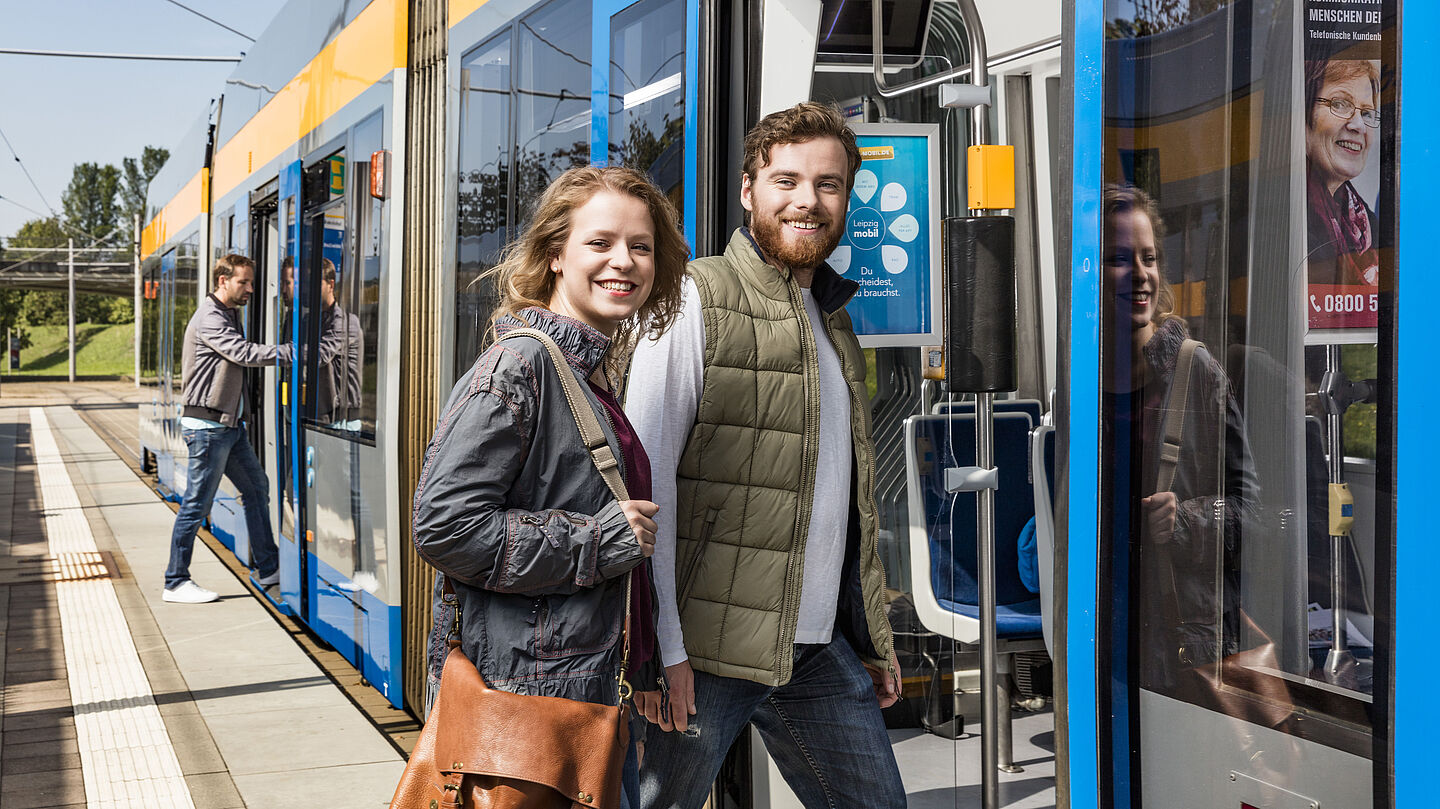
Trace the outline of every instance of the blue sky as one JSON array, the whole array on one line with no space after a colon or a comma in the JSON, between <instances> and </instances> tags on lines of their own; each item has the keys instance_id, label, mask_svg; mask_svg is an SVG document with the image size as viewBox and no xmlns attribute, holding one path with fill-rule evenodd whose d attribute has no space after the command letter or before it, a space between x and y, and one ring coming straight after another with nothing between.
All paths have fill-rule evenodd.
<instances>
[{"instance_id":1,"label":"blue sky","mask_svg":"<svg viewBox=\"0 0 1440 809\"><path fill-rule=\"evenodd\" d=\"M0 128L44 194L38 195L2 141L0 147L0 237L8 238L26 221L61 208L61 197L76 162L120 163L124 157L138 156L145 145L171 147L218 93L235 65L226 63L150 62L28 56L0 54ZM0 0L0 47L125 53L239 56L251 43L164 0ZM257 39L286 0L246 0L242 3L213 0L179 0L189 7Z\"/></svg>"}]
</instances>

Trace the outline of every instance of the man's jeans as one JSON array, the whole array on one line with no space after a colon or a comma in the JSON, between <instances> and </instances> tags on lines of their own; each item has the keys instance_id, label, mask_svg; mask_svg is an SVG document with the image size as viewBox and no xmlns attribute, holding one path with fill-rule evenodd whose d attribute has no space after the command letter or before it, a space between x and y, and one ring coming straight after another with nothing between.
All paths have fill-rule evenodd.
<instances>
[{"instance_id":1,"label":"man's jeans","mask_svg":"<svg viewBox=\"0 0 1440 809\"><path fill-rule=\"evenodd\" d=\"M189 451L188 486L172 532L170 561L165 575L165 589L172 589L190 578L189 567L197 530L210 511L222 474L230 479L238 489L243 504L252 560L258 574L262 577L272 574L278 566L278 554L269 513L268 482L263 470L248 441L245 429L238 426L209 429L183 429L182 434Z\"/></svg>"},{"instance_id":2,"label":"man's jeans","mask_svg":"<svg viewBox=\"0 0 1440 809\"><path fill-rule=\"evenodd\" d=\"M700 809L730 746L748 722L753 722L784 778L808 809L828 807L904 808L907 799L869 674L849 644L838 633L828 645L796 645L792 680L784 686L770 687L744 680L695 672L696 715L690 718L688 731L666 733L654 726L648 728L641 777L641 806L645 809Z\"/></svg>"}]
</instances>

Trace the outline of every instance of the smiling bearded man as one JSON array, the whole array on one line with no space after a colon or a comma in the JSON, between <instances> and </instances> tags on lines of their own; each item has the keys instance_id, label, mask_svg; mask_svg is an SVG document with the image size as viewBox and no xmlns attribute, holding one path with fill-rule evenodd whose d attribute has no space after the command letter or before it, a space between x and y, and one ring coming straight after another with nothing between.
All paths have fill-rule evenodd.
<instances>
[{"instance_id":1,"label":"smiling bearded man","mask_svg":"<svg viewBox=\"0 0 1440 809\"><path fill-rule=\"evenodd\" d=\"M640 341L630 371L626 410L652 460L653 499L659 506L654 572L660 607L659 639L668 694L655 683L636 683L638 709L663 732L650 732L640 778L642 807L701 807L731 743L752 721L783 774L806 806L904 807L906 798L880 710L898 699L900 675L885 610L884 577L876 546L878 527L865 359L844 307L858 287L823 263L839 242L860 157L854 135L834 107L804 103L764 118L746 137L741 196L750 226L736 231L723 255L691 262L681 316L657 341Z\"/></svg>"}]
</instances>

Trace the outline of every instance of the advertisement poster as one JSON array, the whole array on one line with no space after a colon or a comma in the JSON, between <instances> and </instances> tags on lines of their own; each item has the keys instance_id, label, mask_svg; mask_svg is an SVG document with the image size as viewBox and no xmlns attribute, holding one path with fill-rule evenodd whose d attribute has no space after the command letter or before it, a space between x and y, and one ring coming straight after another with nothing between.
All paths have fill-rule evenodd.
<instances>
[{"instance_id":1,"label":"advertisement poster","mask_svg":"<svg viewBox=\"0 0 1440 809\"><path fill-rule=\"evenodd\" d=\"M1306 96L1307 304L1308 325L1311 330L1373 330L1377 327L1379 262L1378 239L1386 211L1379 209L1381 112L1381 0L1308 0L1305 11L1304 78Z\"/></svg>"},{"instance_id":2,"label":"advertisement poster","mask_svg":"<svg viewBox=\"0 0 1440 809\"><path fill-rule=\"evenodd\" d=\"M938 126L915 124L854 124L862 161L851 192L845 232L828 262L839 274L860 284L860 288L847 307L861 344L867 347L928 345L941 342L938 212Z\"/></svg>"}]
</instances>

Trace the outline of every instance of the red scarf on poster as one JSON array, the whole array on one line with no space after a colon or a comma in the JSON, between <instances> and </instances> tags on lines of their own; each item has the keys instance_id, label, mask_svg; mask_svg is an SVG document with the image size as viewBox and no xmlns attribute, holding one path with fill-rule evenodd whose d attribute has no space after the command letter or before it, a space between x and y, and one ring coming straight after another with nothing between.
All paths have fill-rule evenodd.
<instances>
[{"instance_id":1,"label":"red scarf on poster","mask_svg":"<svg viewBox=\"0 0 1440 809\"><path fill-rule=\"evenodd\" d=\"M1337 279L1338 283L1378 285L1378 254L1375 248L1370 211L1359 194L1348 181L1342 184L1332 196L1312 173L1307 179L1307 197L1313 214L1312 227L1317 219L1326 231L1322 235L1323 241L1333 247L1337 265ZM1315 234L1311 234L1311 244L1316 243Z\"/></svg>"}]
</instances>

